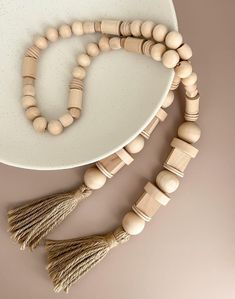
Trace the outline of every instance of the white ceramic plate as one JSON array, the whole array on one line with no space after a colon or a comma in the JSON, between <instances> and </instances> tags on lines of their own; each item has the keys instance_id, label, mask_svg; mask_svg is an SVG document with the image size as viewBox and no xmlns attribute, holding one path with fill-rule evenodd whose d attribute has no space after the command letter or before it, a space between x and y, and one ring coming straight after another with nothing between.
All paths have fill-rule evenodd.
<instances>
[{"instance_id":1,"label":"white ceramic plate","mask_svg":"<svg viewBox=\"0 0 235 299\"><path fill-rule=\"evenodd\" d=\"M177 29L177 22L173 5L171 0L54 0L48 1L44 0L0 0L0 143L0 161L7 164L24 168L45 170L70 168L94 162L120 149L139 134L149 122L159 108L169 88L173 75L172 71L167 70L159 63L140 55L124 52L124 50L116 51L101 55L93 62L89 70L85 85L84 107L81 119L59 136L55 137L46 134L42 136L35 133L30 122L26 120L20 104L21 94L21 64L25 48L31 44L35 33L42 34L46 27L50 25L55 26L65 22L70 22L77 19L82 20L109 18L128 20L141 19L148 19L168 25L170 29ZM46 50L40 61L37 85L37 97L41 111L47 118L57 118L65 111L67 102L69 84L73 67L76 63L76 56L84 49L84 45L89 41L96 40L97 36L92 35L79 38L74 38L58 42Z\"/></svg>"}]
</instances>

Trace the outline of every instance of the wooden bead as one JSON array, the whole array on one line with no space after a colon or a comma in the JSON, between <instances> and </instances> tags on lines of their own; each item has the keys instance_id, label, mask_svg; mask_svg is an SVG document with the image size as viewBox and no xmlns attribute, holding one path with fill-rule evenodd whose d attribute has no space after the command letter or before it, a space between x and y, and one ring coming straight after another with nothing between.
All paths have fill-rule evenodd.
<instances>
[{"instance_id":1,"label":"wooden bead","mask_svg":"<svg viewBox=\"0 0 235 299\"><path fill-rule=\"evenodd\" d=\"M180 59L179 55L178 54L175 50L168 50L163 54L162 58L162 62L163 64L166 68L174 68L178 63Z\"/></svg>"},{"instance_id":2,"label":"wooden bead","mask_svg":"<svg viewBox=\"0 0 235 299\"><path fill-rule=\"evenodd\" d=\"M142 232L145 226L145 221L138 216L138 215L131 211L132 212L128 212L124 217L122 221L122 224L123 228L128 234L133 235L137 235Z\"/></svg>"},{"instance_id":3,"label":"wooden bead","mask_svg":"<svg viewBox=\"0 0 235 299\"><path fill-rule=\"evenodd\" d=\"M36 132L40 133L44 133L46 129L47 125L47 120L43 117L38 117L34 119L33 122L33 126Z\"/></svg>"},{"instance_id":4,"label":"wooden bead","mask_svg":"<svg viewBox=\"0 0 235 299\"><path fill-rule=\"evenodd\" d=\"M168 33L165 38L165 43L168 48L173 49L177 49L181 45L183 41L183 37L182 36L179 32L175 31L172 31Z\"/></svg>"},{"instance_id":5,"label":"wooden bead","mask_svg":"<svg viewBox=\"0 0 235 299\"><path fill-rule=\"evenodd\" d=\"M68 109L69 111L69 112L74 119L78 119L79 118L81 114L81 110L77 108L72 108Z\"/></svg>"},{"instance_id":6,"label":"wooden bead","mask_svg":"<svg viewBox=\"0 0 235 299\"><path fill-rule=\"evenodd\" d=\"M106 52L104 51L108 51L110 50L109 39L107 36L102 36L99 41L99 47L101 51Z\"/></svg>"},{"instance_id":7,"label":"wooden bead","mask_svg":"<svg viewBox=\"0 0 235 299\"><path fill-rule=\"evenodd\" d=\"M52 42L56 42L58 40L59 36L58 30L55 28L51 27L47 29L46 32L46 37L48 41Z\"/></svg>"},{"instance_id":8,"label":"wooden bead","mask_svg":"<svg viewBox=\"0 0 235 299\"><path fill-rule=\"evenodd\" d=\"M38 107L29 107L25 112L27 119L32 120L33 120L41 115L40 111Z\"/></svg>"},{"instance_id":9,"label":"wooden bead","mask_svg":"<svg viewBox=\"0 0 235 299\"><path fill-rule=\"evenodd\" d=\"M192 51L191 47L187 44L185 43L177 49L177 51L179 55L182 60L189 60L192 56Z\"/></svg>"},{"instance_id":10,"label":"wooden bead","mask_svg":"<svg viewBox=\"0 0 235 299\"><path fill-rule=\"evenodd\" d=\"M95 33L95 22L93 21L87 21L83 22L83 30L84 34L88 34Z\"/></svg>"},{"instance_id":11,"label":"wooden bead","mask_svg":"<svg viewBox=\"0 0 235 299\"><path fill-rule=\"evenodd\" d=\"M59 29L59 34L61 38L70 38L72 36L72 32L71 28L68 24L64 24L60 26Z\"/></svg>"},{"instance_id":12,"label":"wooden bead","mask_svg":"<svg viewBox=\"0 0 235 299\"><path fill-rule=\"evenodd\" d=\"M190 121L196 121L198 119L199 115L199 109L200 95L198 94L194 97L190 97L186 95L185 100L185 120Z\"/></svg>"},{"instance_id":13,"label":"wooden bead","mask_svg":"<svg viewBox=\"0 0 235 299\"><path fill-rule=\"evenodd\" d=\"M201 134L201 131L197 124L194 122L184 122L183 125L182 123L178 129L178 134L179 138L180 138L187 142L192 144L197 142L200 138Z\"/></svg>"},{"instance_id":14,"label":"wooden bead","mask_svg":"<svg viewBox=\"0 0 235 299\"><path fill-rule=\"evenodd\" d=\"M71 114L69 113L67 113L63 115L59 118L59 120L63 126L65 128L71 125L74 121L74 120Z\"/></svg>"},{"instance_id":15,"label":"wooden bead","mask_svg":"<svg viewBox=\"0 0 235 299\"><path fill-rule=\"evenodd\" d=\"M82 90L78 89L70 89L69 96L68 104L68 108L77 108L81 110L82 108L83 93Z\"/></svg>"},{"instance_id":16,"label":"wooden bead","mask_svg":"<svg viewBox=\"0 0 235 299\"><path fill-rule=\"evenodd\" d=\"M27 95L31 96L35 96L35 87L32 85L24 85L23 90L23 95L27 96Z\"/></svg>"},{"instance_id":17,"label":"wooden bead","mask_svg":"<svg viewBox=\"0 0 235 299\"><path fill-rule=\"evenodd\" d=\"M86 70L82 67L78 66L79 67L75 67L73 71L73 77L78 79L83 80L85 78L86 74Z\"/></svg>"},{"instance_id":18,"label":"wooden bead","mask_svg":"<svg viewBox=\"0 0 235 299\"><path fill-rule=\"evenodd\" d=\"M84 175L84 181L87 187L88 187L93 190L95 190L99 189L105 185L107 179L105 175L96 167L92 167L87 169Z\"/></svg>"},{"instance_id":19,"label":"wooden bead","mask_svg":"<svg viewBox=\"0 0 235 299\"><path fill-rule=\"evenodd\" d=\"M162 108L166 108L168 107L173 103L174 99L174 92L170 90L167 95L162 105Z\"/></svg>"},{"instance_id":20,"label":"wooden bead","mask_svg":"<svg viewBox=\"0 0 235 299\"><path fill-rule=\"evenodd\" d=\"M117 50L121 48L121 41L119 37L112 37L111 39L110 37L109 44L110 48L114 50Z\"/></svg>"},{"instance_id":21,"label":"wooden bead","mask_svg":"<svg viewBox=\"0 0 235 299\"><path fill-rule=\"evenodd\" d=\"M141 151L144 147L145 141L143 136L139 135L136 138L130 142L125 148L130 154L135 154Z\"/></svg>"},{"instance_id":22,"label":"wooden bead","mask_svg":"<svg viewBox=\"0 0 235 299\"><path fill-rule=\"evenodd\" d=\"M171 85L171 88L169 89L173 90L177 89L181 81L181 79L175 74L173 81Z\"/></svg>"},{"instance_id":23,"label":"wooden bead","mask_svg":"<svg viewBox=\"0 0 235 299\"><path fill-rule=\"evenodd\" d=\"M127 37L124 42L124 48L126 51L135 53L142 54L142 47L145 40L143 39L135 38L131 37Z\"/></svg>"},{"instance_id":24,"label":"wooden bead","mask_svg":"<svg viewBox=\"0 0 235 299\"><path fill-rule=\"evenodd\" d=\"M101 32L101 22L99 21L95 21L95 32Z\"/></svg>"},{"instance_id":25,"label":"wooden bead","mask_svg":"<svg viewBox=\"0 0 235 299\"><path fill-rule=\"evenodd\" d=\"M182 79L182 84L183 82L184 86L189 86L195 84L197 81L197 74L194 72L192 72L191 75L186 78Z\"/></svg>"},{"instance_id":26,"label":"wooden bead","mask_svg":"<svg viewBox=\"0 0 235 299\"><path fill-rule=\"evenodd\" d=\"M35 46L41 50L43 50L47 48L48 46L48 41L45 37L41 36L40 36L36 38L34 42Z\"/></svg>"},{"instance_id":27,"label":"wooden bead","mask_svg":"<svg viewBox=\"0 0 235 299\"><path fill-rule=\"evenodd\" d=\"M35 58L31 57L24 57L23 63L22 76L25 77L31 77L35 79L36 79L37 64L37 60Z\"/></svg>"},{"instance_id":28,"label":"wooden bead","mask_svg":"<svg viewBox=\"0 0 235 299\"><path fill-rule=\"evenodd\" d=\"M168 193L172 193L176 191L179 185L179 180L177 176L171 172L167 170L163 170L157 175L156 179L156 183L157 185L163 192Z\"/></svg>"},{"instance_id":29,"label":"wooden bead","mask_svg":"<svg viewBox=\"0 0 235 299\"><path fill-rule=\"evenodd\" d=\"M120 28L120 35L123 36L131 36L130 26L130 22L124 21L122 23L121 21Z\"/></svg>"},{"instance_id":30,"label":"wooden bead","mask_svg":"<svg viewBox=\"0 0 235 299\"><path fill-rule=\"evenodd\" d=\"M147 56L151 56L151 50L154 45L155 45L154 41L150 40L148 40L144 42L142 46L142 53Z\"/></svg>"},{"instance_id":31,"label":"wooden bead","mask_svg":"<svg viewBox=\"0 0 235 299\"><path fill-rule=\"evenodd\" d=\"M163 44L160 43L153 45L151 49L151 56L154 60L159 61L161 61L162 57L162 56L166 50L166 46Z\"/></svg>"},{"instance_id":32,"label":"wooden bead","mask_svg":"<svg viewBox=\"0 0 235 299\"><path fill-rule=\"evenodd\" d=\"M192 73L192 65L187 61L181 61L175 68L175 74L179 77L183 79L189 77Z\"/></svg>"},{"instance_id":33,"label":"wooden bead","mask_svg":"<svg viewBox=\"0 0 235 299\"><path fill-rule=\"evenodd\" d=\"M28 57L34 57L32 58L38 59L40 55L41 51L38 47L34 45L34 46L31 47L26 50L25 56Z\"/></svg>"},{"instance_id":34,"label":"wooden bead","mask_svg":"<svg viewBox=\"0 0 235 299\"><path fill-rule=\"evenodd\" d=\"M84 34L83 27L83 26L82 22L78 21L74 21L76 22L73 22L72 27L72 33L77 36L80 36Z\"/></svg>"},{"instance_id":35,"label":"wooden bead","mask_svg":"<svg viewBox=\"0 0 235 299\"><path fill-rule=\"evenodd\" d=\"M159 110L147 127L141 132L141 134L145 139L149 139L152 133L159 123L159 122L163 122L167 116L167 114L164 110L160 108Z\"/></svg>"},{"instance_id":36,"label":"wooden bead","mask_svg":"<svg viewBox=\"0 0 235 299\"><path fill-rule=\"evenodd\" d=\"M120 36L120 27L121 21L119 20L102 20L101 23L101 32L105 34L116 35Z\"/></svg>"},{"instance_id":37,"label":"wooden bead","mask_svg":"<svg viewBox=\"0 0 235 299\"><path fill-rule=\"evenodd\" d=\"M78 89L82 91L84 86L84 85L83 81L77 78L73 78L69 86L70 86L70 89Z\"/></svg>"},{"instance_id":38,"label":"wooden bead","mask_svg":"<svg viewBox=\"0 0 235 299\"><path fill-rule=\"evenodd\" d=\"M51 133L53 135L58 135L62 133L63 131L63 127L60 121L58 120L52 120L50 121L49 121L48 125L48 129L49 133Z\"/></svg>"},{"instance_id":39,"label":"wooden bead","mask_svg":"<svg viewBox=\"0 0 235 299\"><path fill-rule=\"evenodd\" d=\"M135 20L131 22L130 27L131 34L136 37L140 37L141 35L141 26L143 22L144 21L139 20Z\"/></svg>"},{"instance_id":40,"label":"wooden bead","mask_svg":"<svg viewBox=\"0 0 235 299\"><path fill-rule=\"evenodd\" d=\"M36 100L33 96L28 95L24 95L26 96L23 96L22 101L22 105L25 110L29 108L29 107L33 107L37 105L37 101Z\"/></svg>"},{"instance_id":41,"label":"wooden bead","mask_svg":"<svg viewBox=\"0 0 235 299\"><path fill-rule=\"evenodd\" d=\"M100 52L100 50L97 44L95 43L88 43L86 47L86 51L89 56L94 57L98 56Z\"/></svg>"},{"instance_id":42,"label":"wooden bead","mask_svg":"<svg viewBox=\"0 0 235 299\"><path fill-rule=\"evenodd\" d=\"M155 26L152 33L153 37L154 40L158 42L162 42L164 41L168 31L168 29L165 25L161 24L159 24Z\"/></svg>"},{"instance_id":43,"label":"wooden bead","mask_svg":"<svg viewBox=\"0 0 235 299\"><path fill-rule=\"evenodd\" d=\"M34 85L35 81L35 79L31 77L24 77L23 80L23 85Z\"/></svg>"},{"instance_id":44,"label":"wooden bead","mask_svg":"<svg viewBox=\"0 0 235 299\"><path fill-rule=\"evenodd\" d=\"M141 28L141 33L143 37L147 38L151 38L152 36L153 29L155 25L154 22L150 21L146 21L142 23Z\"/></svg>"},{"instance_id":45,"label":"wooden bead","mask_svg":"<svg viewBox=\"0 0 235 299\"><path fill-rule=\"evenodd\" d=\"M82 66L83 67L88 67L90 65L91 61L90 56L86 54L82 53L84 54L81 54L79 55L77 60L78 64Z\"/></svg>"}]
</instances>

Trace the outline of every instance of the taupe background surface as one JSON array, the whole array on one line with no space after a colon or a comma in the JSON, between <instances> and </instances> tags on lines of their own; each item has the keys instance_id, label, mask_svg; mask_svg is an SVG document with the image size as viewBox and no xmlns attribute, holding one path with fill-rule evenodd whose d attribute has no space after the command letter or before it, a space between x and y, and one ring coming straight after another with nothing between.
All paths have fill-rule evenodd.
<instances>
[{"instance_id":1,"label":"taupe background surface","mask_svg":"<svg viewBox=\"0 0 235 299\"><path fill-rule=\"evenodd\" d=\"M200 125L204 134L199 142L200 154L190 165L180 186L167 208L162 208L154 219L146 227L143 233L126 244L112 251L108 257L71 289L69 295L53 293L51 284L45 269L46 259L43 247L32 253L28 251L22 252L9 238L7 233L6 210L17 203L52 192L74 187L78 183L85 168L49 172L31 171L0 165L0 214L0 243L0 295L2 299L25 298L43 299L52 298L107 298L118 299L122 298L149 299L156 298L173 299L230 299L235 298L235 233L235 213L234 190L235 166L234 157L235 149L234 130L235 124L234 111L235 107L234 92L234 20L235 2L231 0L219 1L196 1L174 0L181 33L194 49L193 64L200 77L201 107ZM169 150L169 142L175 134L177 126L182 120L183 100L179 99L168 111L169 116L166 122L160 126L146 146L145 150L136 157L135 161L130 167L126 168L69 217L50 237L57 238L70 238L78 236L109 231L119 224L123 215L142 192L143 186L147 180L154 180Z\"/></svg>"}]
</instances>

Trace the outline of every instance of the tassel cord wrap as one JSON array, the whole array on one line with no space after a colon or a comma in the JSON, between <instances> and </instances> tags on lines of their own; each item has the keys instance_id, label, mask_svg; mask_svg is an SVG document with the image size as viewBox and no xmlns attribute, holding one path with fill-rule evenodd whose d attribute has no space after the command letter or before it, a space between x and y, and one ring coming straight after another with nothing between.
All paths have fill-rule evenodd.
<instances>
[{"instance_id":1,"label":"tassel cord wrap","mask_svg":"<svg viewBox=\"0 0 235 299\"><path fill-rule=\"evenodd\" d=\"M32 249L36 248L44 237L47 236L50 231L57 226L75 209L79 202L91 195L92 191L83 183L79 188L71 192L61 193L53 195L37 200L18 208L9 211L8 214L9 231L13 239L20 244L22 250L28 247Z\"/></svg>"}]
</instances>

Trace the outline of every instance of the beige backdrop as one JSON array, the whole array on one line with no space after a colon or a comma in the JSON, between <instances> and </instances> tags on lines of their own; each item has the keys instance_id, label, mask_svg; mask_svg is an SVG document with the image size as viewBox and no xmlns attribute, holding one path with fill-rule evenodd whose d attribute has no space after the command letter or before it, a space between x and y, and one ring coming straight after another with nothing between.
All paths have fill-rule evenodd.
<instances>
[{"instance_id":1,"label":"beige backdrop","mask_svg":"<svg viewBox=\"0 0 235 299\"><path fill-rule=\"evenodd\" d=\"M0 298L5 299L20 299L31 298L38 299L69 298L96 299L107 298L118 299L122 298L149 299L155 298L166 299L230 299L235 298L235 212L234 191L235 167L234 159L235 149L235 130L234 66L235 41L234 20L235 2L231 0L220 1L216 0L198 1L174 0L179 22L179 27L185 38L192 46L194 50L193 62L200 79L201 103L200 125L204 133L198 145L201 154L190 165L180 187L167 207L162 209L141 235L114 251L98 266L71 289L70 294L54 294L45 269L46 258L43 248L31 253L27 251L23 252L10 240L7 231L6 212L9 207L30 198L76 186L85 168L62 171L45 172L22 170L0 164L0 180L1 214L0 233L1 237L0 256ZM177 100L169 110L168 120L158 128L150 142L132 165L121 172L100 191L73 213L50 237L57 238L68 238L107 231L119 224L123 215L140 194L147 179L154 180L156 171L159 171L169 149L170 140L176 133L177 126L182 120L180 114L183 109L181 98L181 105Z\"/></svg>"}]
</instances>

